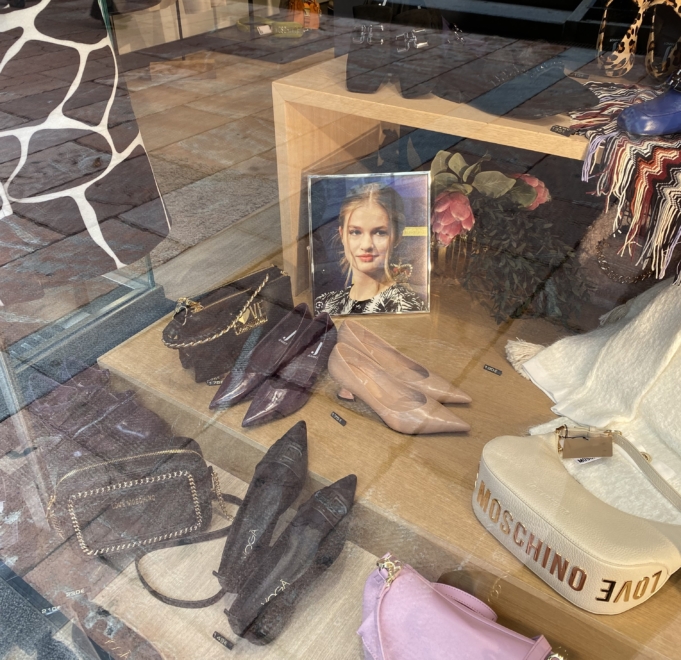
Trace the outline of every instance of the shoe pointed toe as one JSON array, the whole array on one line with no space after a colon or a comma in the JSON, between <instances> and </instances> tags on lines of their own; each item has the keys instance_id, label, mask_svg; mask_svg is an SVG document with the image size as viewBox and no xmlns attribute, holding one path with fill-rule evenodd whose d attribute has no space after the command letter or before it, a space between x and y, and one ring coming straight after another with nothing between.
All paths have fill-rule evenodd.
<instances>
[{"instance_id":1,"label":"shoe pointed toe","mask_svg":"<svg viewBox=\"0 0 681 660\"><path fill-rule=\"evenodd\" d=\"M442 403L461 404L468 404L472 402L472 398L462 390L454 386L450 385L446 390L442 392L440 397L436 399Z\"/></svg>"},{"instance_id":2,"label":"shoe pointed toe","mask_svg":"<svg viewBox=\"0 0 681 660\"><path fill-rule=\"evenodd\" d=\"M259 385L262 379L262 375L252 372L246 372L242 374L233 374L221 386L209 405L209 409L224 408L234 405L244 399L253 389Z\"/></svg>"},{"instance_id":3,"label":"shoe pointed toe","mask_svg":"<svg viewBox=\"0 0 681 660\"><path fill-rule=\"evenodd\" d=\"M454 414L448 409L439 404L430 408L419 433L464 433L470 431L470 425L466 422Z\"/></svg>"},{"instance_id":4,"label":"shoe pointed toe","mask_svg":"<svg viewBox=\"0 0 681 660\"><path fill-rule=\"evenodd\" d=\"M337 493L351 505L354 500L357 484L357 476L354 474L349 474L332 484L329 488L333 490Z\"/></svg>"}]
</instances>

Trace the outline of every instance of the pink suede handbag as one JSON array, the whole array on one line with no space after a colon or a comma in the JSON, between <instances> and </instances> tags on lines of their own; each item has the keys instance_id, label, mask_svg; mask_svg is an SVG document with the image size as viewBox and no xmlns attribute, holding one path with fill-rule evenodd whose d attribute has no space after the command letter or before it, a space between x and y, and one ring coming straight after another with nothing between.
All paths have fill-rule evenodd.
<instances>
[{"instance_id":1,"label":"pink suede handbag","mask_svg":"<svg viewBox=\"0 0 681 660\"><path fill-rule=\"evenodd\" d=\"M379 568L371 573L366 582L363 599L363 622L358 632L363 641L366 660L545 660L551 657L560 658L552 653L551 647L543 636L533 639L527 638L496 623L496 614L484 603L467 593L447 585L429 582L408 565L403 564L387 553L378 563Z\"/></svg>"}]
</instances>

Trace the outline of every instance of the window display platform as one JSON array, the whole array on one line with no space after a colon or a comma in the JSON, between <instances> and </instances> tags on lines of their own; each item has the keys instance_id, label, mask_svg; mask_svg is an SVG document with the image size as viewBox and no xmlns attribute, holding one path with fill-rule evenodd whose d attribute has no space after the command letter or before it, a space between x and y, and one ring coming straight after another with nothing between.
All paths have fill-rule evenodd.
<instances>
[{"instance_id":1,"label":"window display platform","mask_svg":"<svg viewBox=\"0 0 681 660\"><path fill-rule=\"evenodd\" d=\"M551 129L556 126L567 127L571 121L566 115L555 115L533 120L494 115L480 107L495 105L495 98L490 102L455 103L435 96L404 100L393 83L383 85L375 94L359 94L346 91L346 57L339 57L275 81L272 86L285 270L291 274L295 293L307 289L307 218L301 216L301 191L306 189L305 177L309 174L332 174L379 148L382 127L386 125L403 125L449 135L574 159L583 159L588 140L580 136L568 136ZM563 64L568 72L593 60L593 52L581 49L571 49L578 52ZM536 90L523 90L523 84L538 83L519 79L512 80L518 105L547 87L538 86ZM506 114L512 107L504 106L498 114Z\"/></svg>"},{"instance_id":2,"label":"window display platform","mask_svg":"<svg viewBox=\"0 0 681 660\"><path fill-rule=\"evenodd\" d=\"M503 549L479 524L472 513L471 500L482 446L498 435L524 434L529 426L551 419L550 402L536 387L513 371L504 358L505 341L521 336L528 341L547 344L561 336L561 328L544 321L520 321L496 326L483 308L457 287L435 281L432 292L432 313L425 315L362 318L362 324L426 366L437 365L438 372L472 396L473 403L454 411L473 427L469 434L409 436L393 432L362 404L344 404L336 398L336 387L327 374L317 385L311 400L297 415L259 427L243 429L240 422L249 402L213 415L207 407L216 389L194 381L192 374L182 369L176 353L162 345L161 334L168 319L163 319L100 358L99 365L110 370L118 387L138 389L140 401L172 423L174 433L195 438L201 445L207 460L247 482L256 464L268 447L299 419L307 421L309 442L309 480L300 501L314 490L352 472L358 476L357 502L349 539L372 556L390 551L431 579L451 570L458 576L457 584L490 604L503 623L528 636L543 633L560 653L562 648L568 659L675 658L681 638L676 622L681 606L681 597L675 577L647 604L616 617L599 617L580 610L566 602ZM361 657L358 646L335 655L331 650L320 658ZM347 422L342 426L330 416L334 412ZM485 364L503 371L500 376L485 369ZM345 597L339 581L337 598ZM206 570L209 574L213 564L207 561Z\"/></svg>"}]
</instances>

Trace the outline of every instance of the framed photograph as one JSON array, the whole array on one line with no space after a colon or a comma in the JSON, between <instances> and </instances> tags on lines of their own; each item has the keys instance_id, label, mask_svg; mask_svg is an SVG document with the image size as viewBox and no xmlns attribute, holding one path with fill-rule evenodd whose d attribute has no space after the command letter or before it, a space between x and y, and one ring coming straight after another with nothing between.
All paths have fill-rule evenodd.
<instances>
[{"instance_id":1,"label":"framed photograph","mask_svg":"<svg viewBox=\"0 0 681 660\"><path fill-rule=\"evenodd\" d=\"M430 308L430 172L410 172L406 173L349 175L312 175L308 177L312 295L315 314L325 311L332 315L429 312Z\"/></svg>"}]
</instances>

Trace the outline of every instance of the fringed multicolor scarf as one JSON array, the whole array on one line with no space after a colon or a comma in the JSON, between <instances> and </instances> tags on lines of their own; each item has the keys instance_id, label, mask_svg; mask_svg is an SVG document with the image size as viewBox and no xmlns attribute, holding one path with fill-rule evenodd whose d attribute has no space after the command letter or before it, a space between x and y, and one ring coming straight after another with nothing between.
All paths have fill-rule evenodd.
<instances>
[{"instance_id":1,"label":"fringed multicolor scarf","mask_svg":"<svg viewBox=\"0 0 681 660\"><path fill-rule=\"evenodd\" d=\"M573 131L588 138L589 144L582 171L582 181L588 181L596 176L596 194L606 197L608 205L613 198L618 204L613 231L627 231L621 254L632 254L632 247L643 244L638 264L653 271L658 279L662 279L671 261L674 250L681 240L681 136L643 137L632 136L617 127L617 117L623 109L633 104L651 100L665 90L643 89L609 83L585 83L599 99L599 104L588 110L568 113L576 121L570 126ZM601 146L603 149L597 174L593 173L596 168L596 155ZM677 275L676 284L681 283L681 275Z\"/></svg>"}]
</instances>

